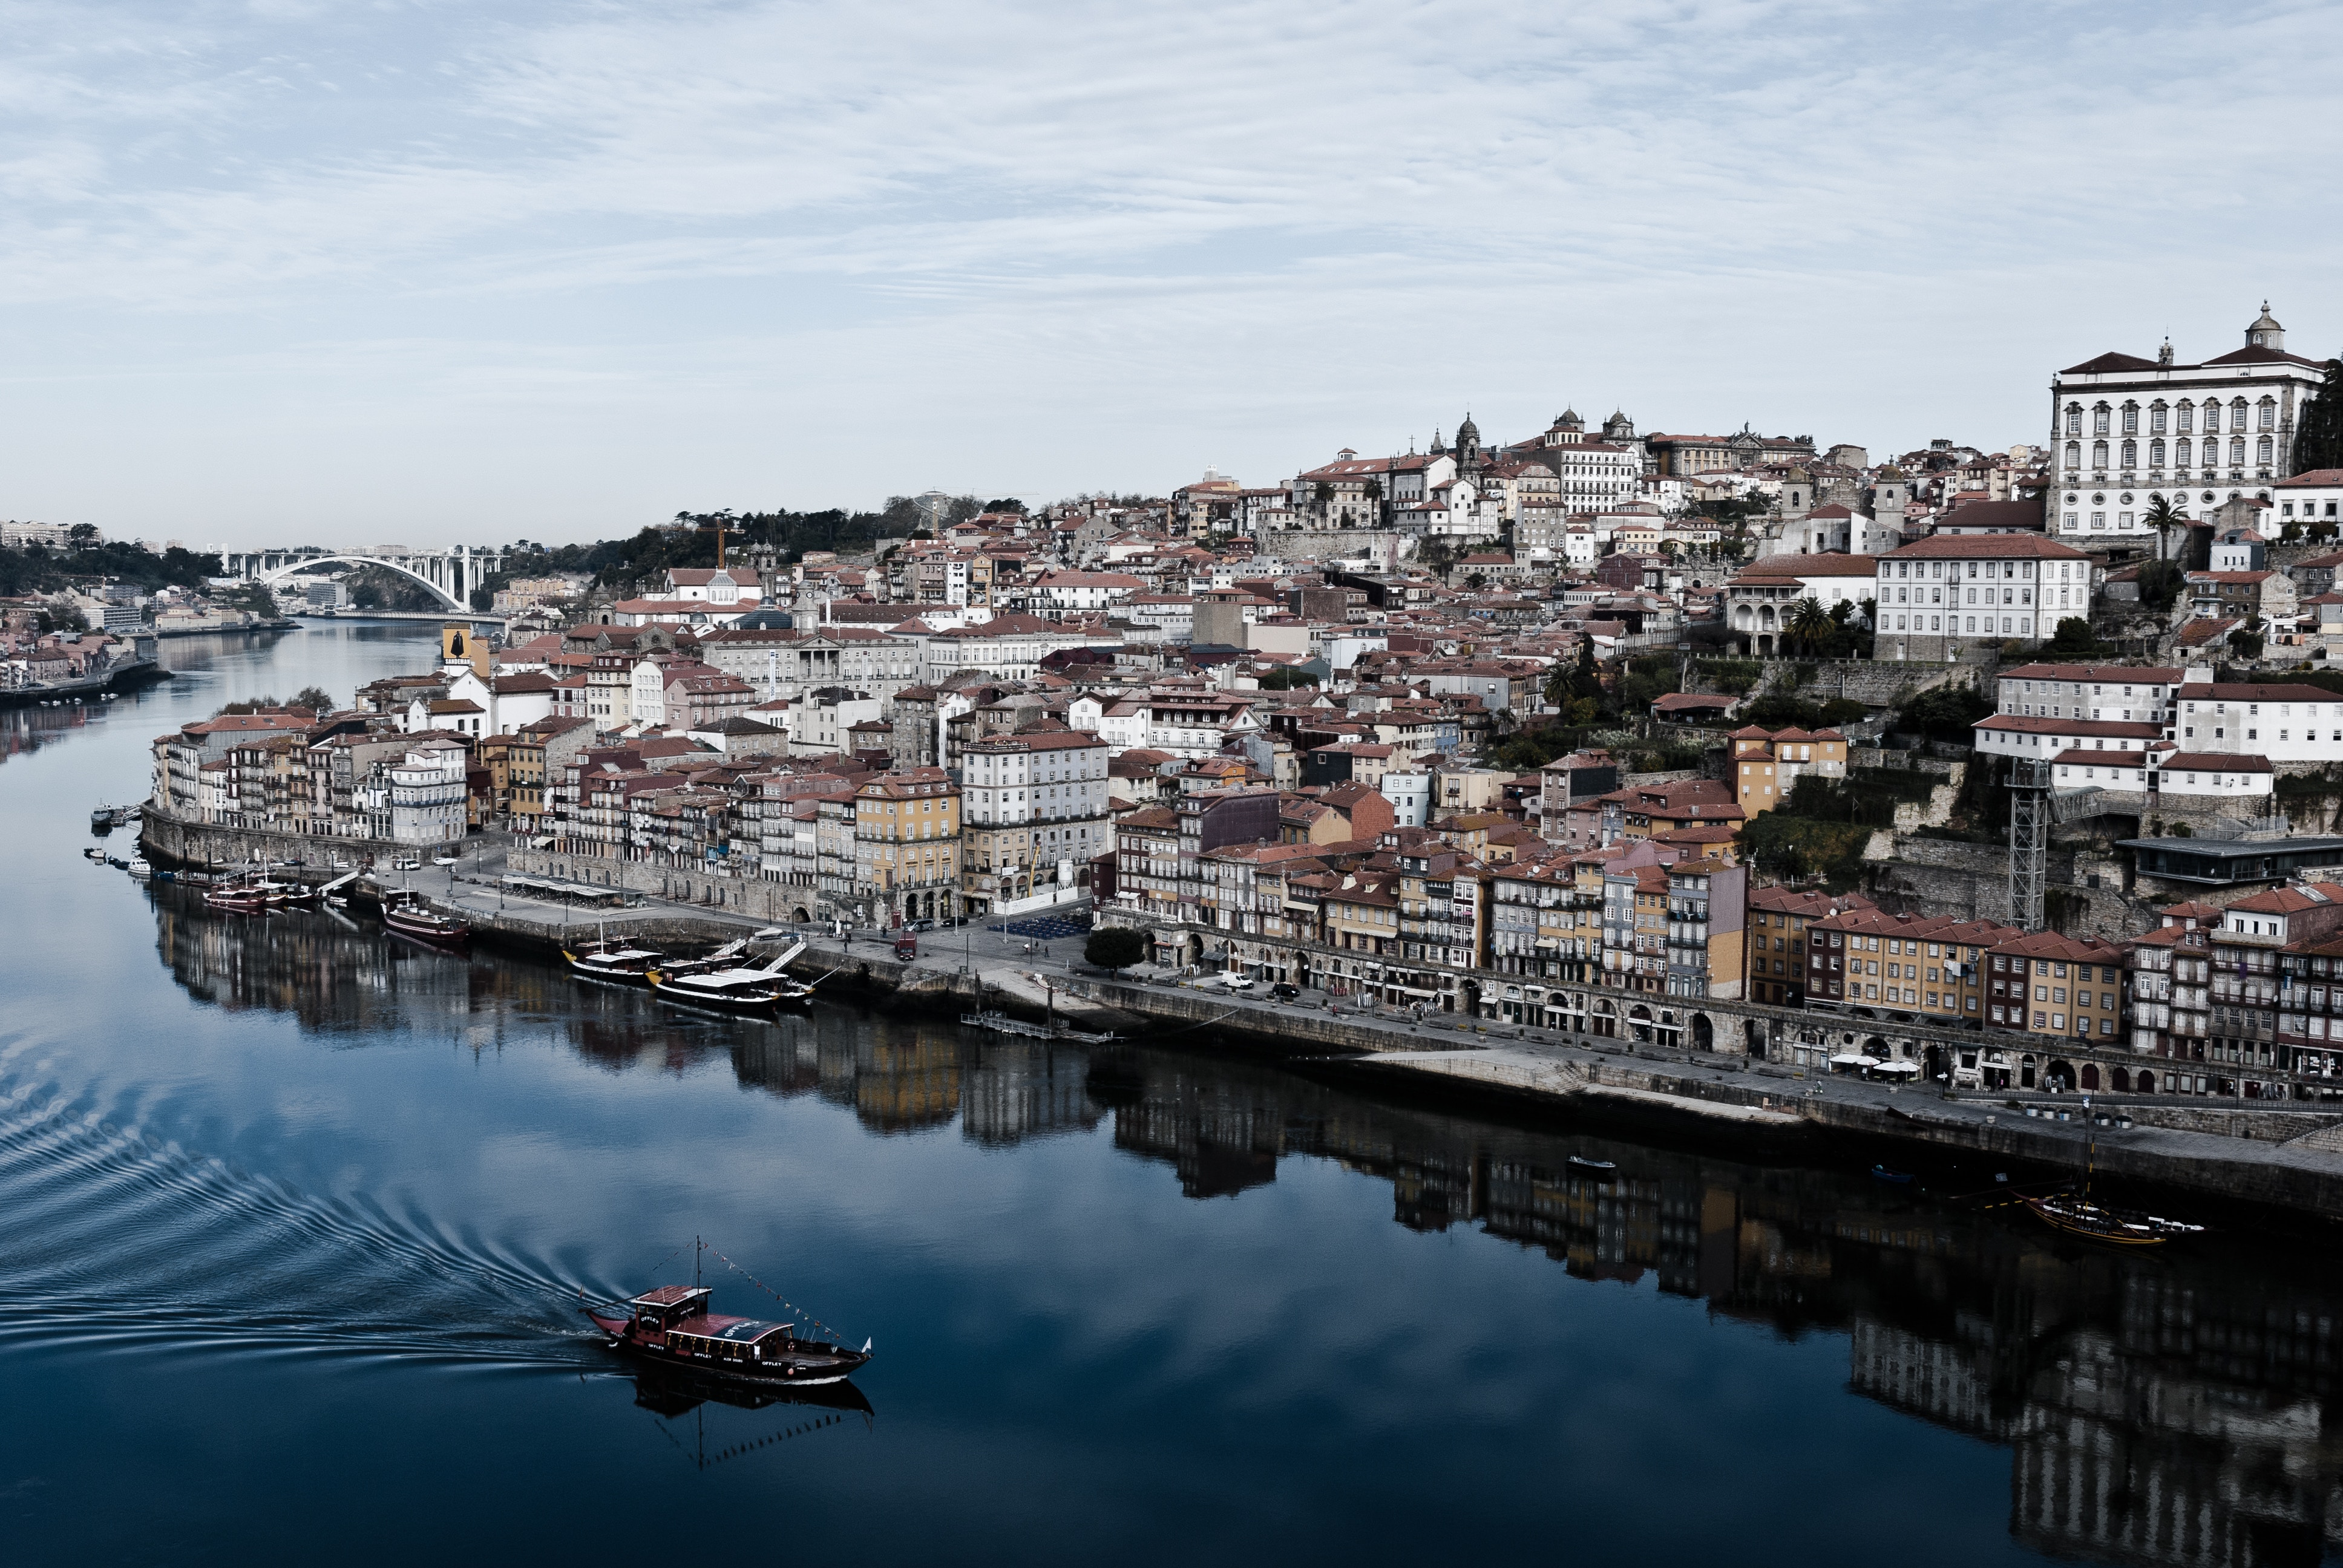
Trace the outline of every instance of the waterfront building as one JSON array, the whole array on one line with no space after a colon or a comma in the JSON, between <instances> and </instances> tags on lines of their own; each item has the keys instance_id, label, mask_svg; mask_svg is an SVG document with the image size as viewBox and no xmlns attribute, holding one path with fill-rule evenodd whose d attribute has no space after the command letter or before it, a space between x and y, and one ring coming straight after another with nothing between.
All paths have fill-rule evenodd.
<instances>
[{"instance_id":1,"label":"waterfront building","mask_svg":"<svg viewBox=\"0 0 2343 1568\"><path fill-rule=\"evenodd\" d=\"M1858 893L1836 894L1769 886L1750 890L1746 896L1746 930L1744 998L1755 1001L1790 1007L1805 1005L1809 959L1807 926L1848 910L1875 909L1871 900Z\"/></svg>"},{"instance_id":2,"label":"waterfront building","mask_svg":"<svg viewBox=\"0 0 2343 1568\"><path fill-rule=\"evenodd\" d=\"M1080 883L1090 860L1113 848L1109 825L1107 744L1094 734L1061 729L1015 732L970 743L960 757L967 824L964 899L970 910L980 913L1022 903L1052 888L1068 893Z\"/></svg>"},{"instance_id":3,"label":"waterfront building","mask_svg":"<svg viewBox=\"0 0 2343 1568\"><path fill-rule=\"evenodd\" d=\"M854 832L856 883L874 925L938 918L954 913L960 882L960 788L941 769L921 769L878 776L859 787L855 798Z\"/></svg>"}]
</instances>

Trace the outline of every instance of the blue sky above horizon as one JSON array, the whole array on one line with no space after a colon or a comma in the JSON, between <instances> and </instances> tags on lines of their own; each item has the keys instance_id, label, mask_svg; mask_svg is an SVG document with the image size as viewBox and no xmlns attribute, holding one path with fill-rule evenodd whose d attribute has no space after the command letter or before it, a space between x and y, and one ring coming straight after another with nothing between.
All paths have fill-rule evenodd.
<instances>
[{"instance_id":1,"label":"blue sky above horizon","mask_svg":"<svg viewBox=\"0 0 2343 1568\"><path fill-rule=\"evenodd\" d=\"M1040 500L1091 489L1163 491L1212 466L1265 485L1350 447L1403 451L1471 412L1492 438L1623 407L1644 429L1764 429L1897 451L1941 436L1992 447L2040 437L2048 371L2110 347L2196 357L2232 348L2266 297L2300 353L2336 353L2337 133L2324 106L2343 45L2337 11L2316 4L1919 7L1703 0L1581 9L1405 4L832 7L792 3L525 5L427 0L135 0L98 8L0 0L12 47L0 64L1 513L196 543L562 540L625 532L683 508L860 506L930 487Z\"/></svg>"}]
</instances>

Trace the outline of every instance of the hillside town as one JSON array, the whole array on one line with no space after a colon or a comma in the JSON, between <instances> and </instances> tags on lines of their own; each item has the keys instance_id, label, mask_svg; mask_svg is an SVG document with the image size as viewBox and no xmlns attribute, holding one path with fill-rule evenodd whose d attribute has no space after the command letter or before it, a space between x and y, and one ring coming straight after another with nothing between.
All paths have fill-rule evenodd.
<instances>
[{"instance_id":1,"label":"hillside town","mask_svg":"<svg viewBox=\"0 0 2343 1568\"><path fill-rule=\"evenodd\" d=\"M493 833L543 889L623 892L807 925L897 930L1071 911L1145 930L1155 966L1244 978L1365 1007L1704 1047L1704 999L1976 1031L1943 1068L1955 1085L2294 1100L2343 1094L2343 837L2326 838L2343 806L2343 594L2335 588L2343 470L2297 462L2328 367L2291 352L2266 307L2237 347L2195 363L2109 352L2055 373L2042 438L1991 450L1946 439L1888 457L1800 435L1645 433L1624 412L1486 439L1470 415L1421 450L1373 458L1346 448L1258 487L1213 471L1162 498L1091 498L974 509L921 497L923 528L870 552L717 545L715 561L614 587L580 574L511 578L496 588L492 619L447 618L437 664L311 707L248 704L156 739L151 811L181 823L322 841L337 858L435 852Z\"/></svg>"}]
</instances>

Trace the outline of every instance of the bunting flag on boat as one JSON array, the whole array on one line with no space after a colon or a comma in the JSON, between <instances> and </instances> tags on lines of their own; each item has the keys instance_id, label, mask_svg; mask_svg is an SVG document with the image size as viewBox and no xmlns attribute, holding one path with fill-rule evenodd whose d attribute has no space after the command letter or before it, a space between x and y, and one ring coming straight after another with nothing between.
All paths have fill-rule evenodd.
<instances>
[{"instance_id":1,"label":"bunting flag on boat","mask_svg":"<svg viewBox=\"0 0 2343 1568\"><path fill-rule=\"evenodd\" d=\"M716 1251L719 1259L727 1263L728 1267L739 1273L801 1319L836 1338L840 1332L820 1320L797 1307L713 1247L708 1247L708 1251Z\"/></svg>"}]
</instances>

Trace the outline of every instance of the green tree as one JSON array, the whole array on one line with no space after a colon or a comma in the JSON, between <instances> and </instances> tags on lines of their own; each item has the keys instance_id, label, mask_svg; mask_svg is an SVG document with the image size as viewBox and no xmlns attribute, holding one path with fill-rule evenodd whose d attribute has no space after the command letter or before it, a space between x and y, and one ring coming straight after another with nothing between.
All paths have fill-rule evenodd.
<instances>
[{"instance_id":1,"label":"green tree","mask_svg":"<svg viewBox=\"0 0 2343 1568\"><path fill-rule=\"evenodd\" d=\"M1261 689L1274 691L1289 690L1298 686L1315 688L1320 684L1319 677L1313 672L1287 666L1275 666L1258 676L1258 684Z\"/></svg>"},{"instance_id":2,"label":"green tree","mask_svg":"<svg viewBox=\"0 0 2343 1568\"><path fill-rule=\"evenodd\" d=\"M2245 623L2230 632L2226 639L2229 648L2239 658L2249 661L2258 660L2264 651L2266 623L2258 611L2250 616Z\"/></svg>"},{"instance_id":3,"label":"green tree","mask_svg":"<svg viewBox=\"0 0 2343 1568\"><path fill-rule=\"evenodd\" d=\"M2343 468L2343 359L2330 359L2326 366L2322 387L2303 406L2292 450L2293 470L2298 473L2320 469Z\"/></svg>"},{"instance_id":4,"label":"green tree","mask_svg":"<svg viewBox=\"0 0 2343 1568\"><path fill-rule=\"evenodd\" d=\"M1096 967L1116 972L1146 960L1151 944L1145 931L1131 927L1110 926L1095 929L1086 940L1084 953L1085 960Z\"/></svg>"},{"instance_id":5,"label":"green tree","mask_svg":"<svg viewBox=\"0 0 2343 1568\"><path fill-rule=\"evenodd\" d=\"M2183 520L2182 515L2168 496L2159 494L2153 496L2142 514L2142 520L2152 529Z\"/></svg>"},{"instance_id":6,"label":"green tree","mask_svg":"<svg viewBox=\"0 0 2343 1568\"><path fill-rule=\"evenodd\" d=\"M67 536L71 548L77 551L89 548L97 543L98 531L95 526L85 523L71 525L67 531Z\"/></svg>"},{"instance_id":7,"label":"green tree","mask_svg":"<svg viewBox=\"0 0 2343 1568\"><path fill-rule=\"evenodd\" d=\"M331 697L322 689L313 685L304 688L296 693L290 700L289 706L307 709L316 713L322 714L334 710L335 705Z\"/></svg>"},{"instance_id":8,"label":"green tree","mask_svg":"<svg viewBox=\"0 0 2343 1568\"><path fill-rule=\"evenodd\" d=\"M2185 586L2185 572L2178 563L2168 560L2157 560L2146 563L2140 567L2136 579L2142 606L2157 610L2167 609L2178 598Z\"/></svg>"},{"instance_id":9,"label":"green tree","mask_svg":"<svg viewBox=\"0 0 2343 1568\"><path fill-rule=\"evenodd\" d=\"M1798 600L1790 609L1785 622L1785 639L1802 646L1810 652L1823 647L1841 625L1813 596L1809 595Z\"/></svg>"},{"instance_id":10,"label":"green tree","mask_svg":"<svg viewBox=\"0 0 2343 1568\"><path fill-rule=\"evenodd\" d=\"M1965 687L1939 687L1919 693L1908 700L1898 712L1898 728L1908 732L1917 732L1936 739L1966 743L1974 741L1973 727L1994 712L1993 704L1976 689Z\"/></svg>"},{"instance_id":11,"label":"green tree","mask_svg":"<svg viewBox=\"0 0 2343 1568\"><path fill-rule=\"evenodd\" d=\"M2090 621L2085 618L2074 617L2061 619L2053 638L2044 645L2043 653L2050 658L2082 658L2102 656L2111 651L2096 638Z\"/></svg>"}]
</instances>

